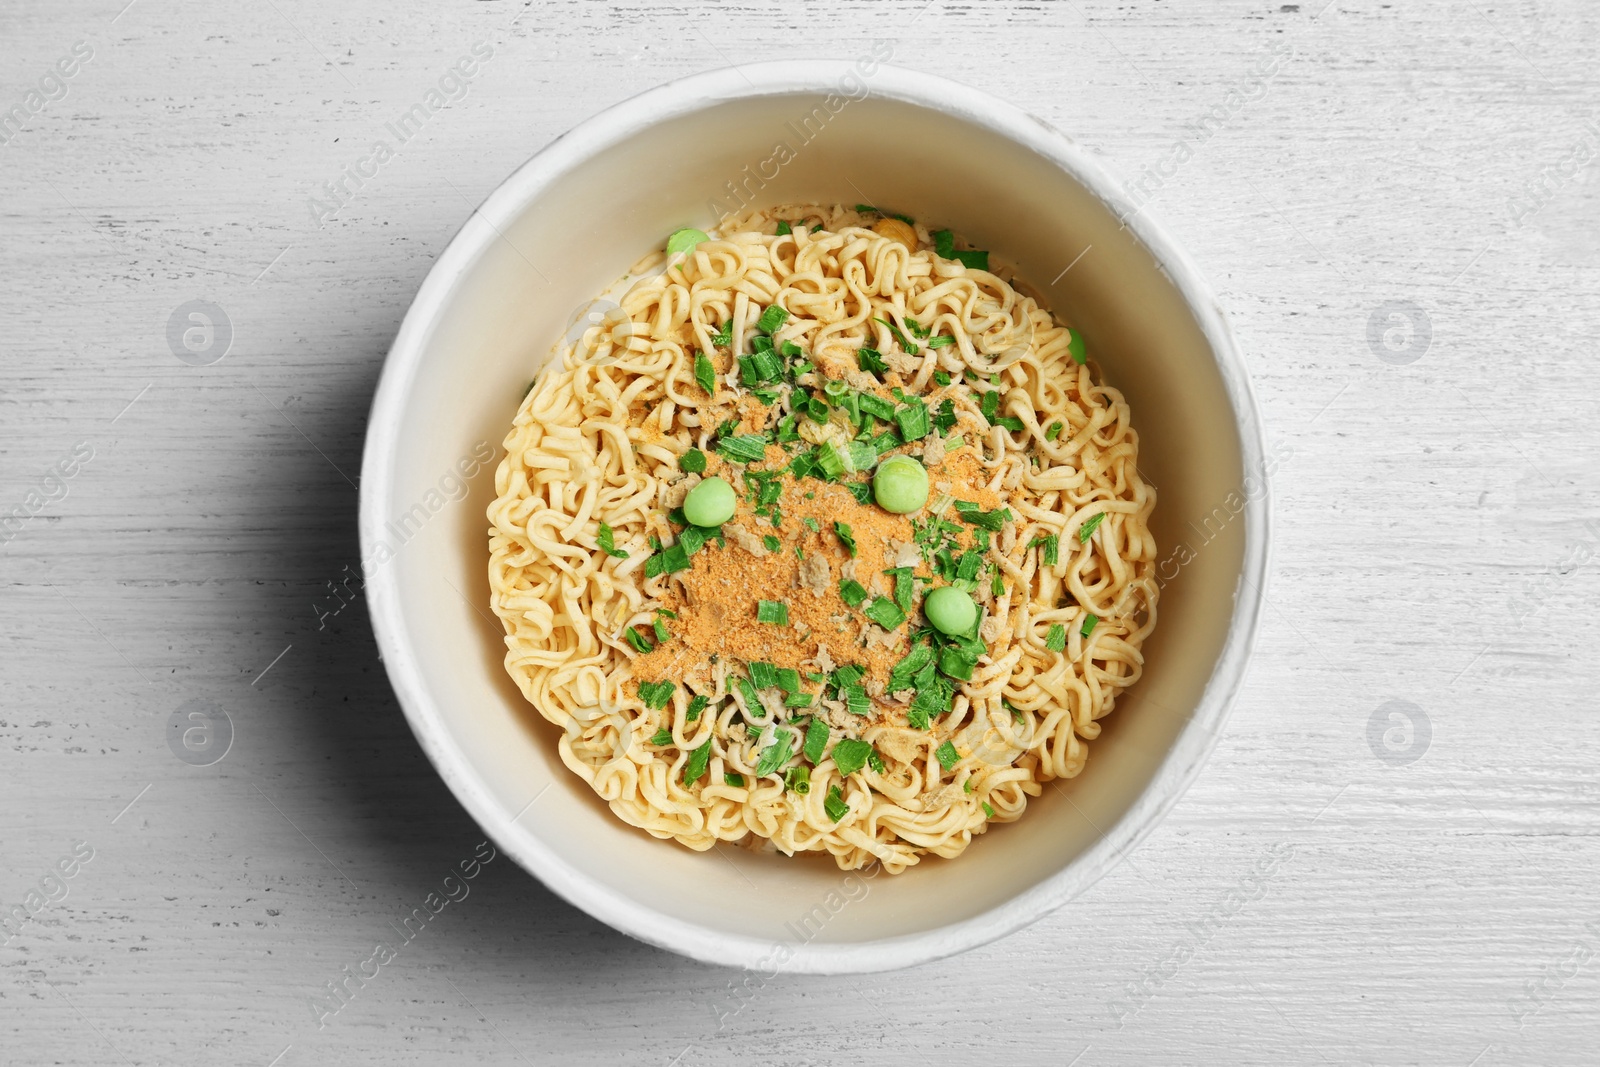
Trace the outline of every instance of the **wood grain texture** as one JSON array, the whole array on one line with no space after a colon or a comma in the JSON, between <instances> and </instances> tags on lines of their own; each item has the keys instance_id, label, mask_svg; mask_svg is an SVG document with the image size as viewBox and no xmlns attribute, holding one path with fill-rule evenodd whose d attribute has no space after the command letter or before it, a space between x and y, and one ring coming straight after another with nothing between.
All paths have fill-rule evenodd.
<instances>
[{"instance_id":1,"label":"wood grain texture","mask_svg":"<svg viewBox=\"0 0 1600 1067\"><path fill-rule=\"evenodd\" d=\"M79 840L95 850L52 903L0 950L0 1060L8 1064L896 1063L1593 1064L1600 1031L1600 752L1596 471L1600 458L1600 181L1572 153L1600 145L1596 7L1581 0L1179 4L1168 2L583 4L580 0L211 4L196 0L12 0L0 10L0 109L17 104L81 40L94 54L0 151L0 512L24 503L79 443L94 455L0 547L0 908L20 904ZM329 617L330 590L358 560L354 518L365 415L383 356L415 287L473 205L529 154L596 110L670 78L757 57L856 55L874 35L896 40L896 63L954 76L1010 99L1075 136L1131 183L1171 156L1213 107L1227 116L1161 183L1151 204L1216 285L1249 361L1273 440L1294 450L1277 477L1271 605L1248 684L1205 775L1149 841L1085 896L1031 928L960 958L888 975L827 979L715 971L631 942L556 899L502 856L320 1028L307 999L357 966L481 839L419 752L389 691L360 601ZM495 50L471 84L323 227L306 204L479 40ZM175 759L164 738L172 711L197 698L225 707L236 733L225 759L202 768ZM222 306L234 332L227 358L203 368L178 361L165 339L173 309L199 298ZM1432 740L1414 763L1377 758L1368 720L1391 699L1422 709ZM1373 312L1399 300L1421 309L1432 336L1412 363L1388 363L1368 341ZM1287 56L1257 90L1251 71L1285 45Z\"/></svg>"}]
</instances>

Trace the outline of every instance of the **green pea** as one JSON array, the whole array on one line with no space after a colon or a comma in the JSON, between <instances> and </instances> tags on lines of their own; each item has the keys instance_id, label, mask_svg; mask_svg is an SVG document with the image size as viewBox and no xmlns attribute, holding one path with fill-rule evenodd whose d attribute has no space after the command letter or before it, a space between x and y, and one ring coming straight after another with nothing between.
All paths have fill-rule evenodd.
<instances>
[{"instance_id":1,"label":"green pea","mask_svg":"<svg viewBox=\"0 0 1600 1067\"><path fill-rule=\"evenodd\" d=\"M949 635L965 634L970 631L978 616L978 609L972 598L965 592L952 586L943 586L928 592L923 604L923 611L931 625L943 633Z\"/></svg>"},{"instance_id":2,"label":"green pea","mask_svg":"<svg viewBox=\"0 0 1600 1067\"><path fill-rule=\"evenodd\" d=\"M682 505L685 517L694 526L710 527L719 526L734 517L737 500L735 492L731 485L720 477L710 477L702 481L688 493Z\"/></svg>"},{"instance_id":3,"label":"green pea","mask_svg":"<svg viewBox=\"0 0 1600 1067\"><path fill-rule=\"evenodd\" d=\"M888 511L899 514L914 512L925 504L929 495L929 476L922 464L910 456L901 455L892 457L879 464L873 478L874 495L878 504Z\"/></svg>"}]
</instances>

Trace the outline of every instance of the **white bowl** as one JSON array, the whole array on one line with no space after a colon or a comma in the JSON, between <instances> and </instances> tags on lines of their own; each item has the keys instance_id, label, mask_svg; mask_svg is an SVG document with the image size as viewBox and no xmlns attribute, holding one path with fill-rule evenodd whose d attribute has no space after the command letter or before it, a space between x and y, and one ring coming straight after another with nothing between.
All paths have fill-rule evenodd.
<instances>
[{"instance_id":1,"label":"white bowl","mask_svg":"<svg viewBox=\"0 0 1600 1067\"><path fill-rule=\"evenodd\" d=\"M637 96L586 121L522 165L467 221L424 281L392 347L375 397L364 458L359 520L370 612L384 664L416 737L450 788L501 849L568 901L630 936L710 963L830 974L900 967L962 951L1030 924L1100 878L1148 832L1193 780L1218 735L1256 629L1267 559L1269 460L1244 367L1210 291L1164 233L1073 142L1026 113L956 82L864 61L778 61L693 76ZM580 309L680 226L708 228L735 203L729 181L762 205L796 201L871 202L947 227L1012 262L1087 339L1090 352L1131 404L1145 476L1159 489L1154 521L1165 586L1142 680L1119 702L1080 777L1045 789L1016 824L994 827L953 862L930 857L901 876L840 873L825 856L786 857L726 847L699 854L626 826L558 759L555 729L529 708L502 668L502 630L488 609L486 519L501 442L528 382Z\"/></svg>"}]
</instances>

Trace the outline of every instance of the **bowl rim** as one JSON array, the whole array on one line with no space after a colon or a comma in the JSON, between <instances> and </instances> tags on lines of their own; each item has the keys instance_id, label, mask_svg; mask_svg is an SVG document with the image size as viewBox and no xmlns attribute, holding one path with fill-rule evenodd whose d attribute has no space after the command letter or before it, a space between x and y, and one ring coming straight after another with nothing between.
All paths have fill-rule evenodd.
<instances>
[{"instance_id":1,"label":"bowl rim","mask_svg":"<svg viewBox=\"0 0 1600 1067\"><path fill-rule=\"evenodd\" d=\"M935 960L990 942L1036 921L1082 892L1106 874L1165 817L1195 779L1219 736L1244 675L1259 625L1269 563L1271 485L1266 473L1264 429L1248 374L1220 306L1196 267L1147 209L1135 207L1086 149L1043 120L982 90L935 75L884 64L870 77L870 94L948 114L1014 141L1062 169L1113 212L1154 257L1185 302L1210 346L1234 415L1244 472L1260 472L1263 492L1244 502L1244 556L1227 635L1197 704L1148 784L1127 811L1082 852L1048 878L980 915L930 930L858 943L779 942L715 929L664 914L580 873L560 854L526 832L492 798L445 727L441 710L410 656L411 648L393 569L378 564L364 575L370 619L384 667L411 729L442 779L483 830L522 867L569 903L635 939L707 963L764 970L781 956L781 970L794 973L837 974L887 970ZM857 67L850 60L771 60L692 74L644 91L586 119L539 150L493 190L462 224L423 280L386 357L372 403L363 455L358 522L362 560L372 559L394 490L389 458L401 433L399 413L413 385L428 339L459 280L515 216L559 177L596 154L663 120L739 99L828 92Z\"/></svg>"}]
</instances>

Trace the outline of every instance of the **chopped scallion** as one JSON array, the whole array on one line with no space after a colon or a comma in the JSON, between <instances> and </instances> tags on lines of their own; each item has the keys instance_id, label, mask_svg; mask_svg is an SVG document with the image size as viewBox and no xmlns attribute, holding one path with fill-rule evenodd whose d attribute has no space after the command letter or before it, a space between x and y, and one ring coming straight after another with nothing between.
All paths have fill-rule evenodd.
<instances>
[{"instance_id":1,"label":"chopped scallion","mask_svg":"<svg viewBox=\"0 0 1600 1067\"><path fill-rule=\"evenodd\" d=\"M886 629L891 630L902 624L906 619L906 613L899 608L893 601L885 597L878 597L863 611L869 619Z\"/></svg>"},{"instance_id":2,"label":"chopped scallion","mask_svg":"<svg viewBox=\"0 0 1600 1067\"><path fill-rule=\"evenodd\" d=\"M907 405L896 409L894 418L903 439L907 442L918 440L926 436L930 430L930 421L927 406L920 401L915 401Z\"/></svg>"},{"instance_id":3,"label":"chopped scallion","mask_svg":"<svg viewBox=\"0 0 1600 1067\"><path fill-rule=\"evenodd\" d=\"M857 772L866 764L873 749L869 743L857 739L845 738L837 742L832 749L831 757L840 775L846 777Z\"/></svg>"},{"instance_id":4,"label":"chopped scallion","mask_svg":"<svg viewBox=\"0 0 1600 1067\"><path fill-rule=\"evenodd\" d=\"M691 785L706 773L709 765L713 741L709 737L703 744L692 751L685 767L685 785Z\"/></svg>"},{"instance_id":5,"label":"chopped scallion","mask_svg":"<svg viewBox=\"0 0 1600 1067\"><path fill-rule=\"evenodd\" d=\"M997 417L1000 400L1000 392L991 390L983 393L980 398L980 411L988 423L994 424Z\"/></svg>"},{"instance_id":6,"label":"chopped scallion","mask_svg":"<svg viewBox=\"0 0 1600 1067\"><path fill-rule=\"evenodd\" d=\"M735 436L725 437L717 444L717 449L720 454L731 461L744 463L757 462L764 458L767 440L764 434L746 434Z\"/></svg>"},{"instance_id":7,"label":"chopped scallion","mask_svg":"<svg viewBox=\"0 0 1600 1067\"><path fill-rule=\"evenodd\" d=\"M915 679L933 660L933 652L926 644L918 644L900 661L892 669L889 680L885 687L887 692L898 692L910 687Z\"/></svg>"},{"instance_id":8,"label":"chopped scallion","mask_svg":"<svg viewBox=\"0 0 1600 1067\"><path fill-rule=\"evenodd\" d=\"M766 308L756 325L756 329L769 335L781 326L789 317L787 310L775 304Z\"/></svg>"},{"instance_id":9,"label":"chopped scallion","mask_svg":"<svg viewBox=\"0 0 1600 1067\"><path fill-rule=\"evenodd\" d=\"M960 500L956 500L955 506L959 516L963 521L990 531L999 531L1013 516L1007 507L989 511L982 511L975 502Z\"/></svg>"},{"instance_id":10,"label":"chopped scallion","mask_svg":"<svg viewBox=\"0 0 1600 1067\"><path fill-rule=\"evenodd\" d=\"M681 542L668 547L661 553L663 573L669 574L687 569L691 566L686 547Z\"/></svg>"},{"instance_id":11,"label":"chopped scallion","mask_svg":"<svg viewBox=\"0 0 1600 1067\"><path fill-rule=\"evenodd\" d=\"M832 683L841 688L854 686L865 676L865 668L858 664L849 664L836 668L832 673Z\"/></svg>"},{"instance_id":12,"label":"chopped scallion","mask_svg":"<svg viewBox=\"0 0 1600 1067\"><path fill-rule=\"evenodd\" d=\"M616 547L614 541L614 531L608 524L600 523L597 540L599 548L608 555L616 558L625 559L629 558L629 553Z\"/></svg>"},{"instance_id":13,"label":"chopped scallion","mask_svg":"<svg viewBox=\"0 0 1600 1067\"><path fill-rule=\"evenodd\" d=\"M708 395L714 395L715 391L716 377L715 369L709 358L702 352L697 352L694 362L694 376L696 381Z\"/></svg>"},{"instance_id":14,"label":"chopped scallion","mask_svg":"<svg viewBox=\"0 0 1600 1067\"><path fill-rule=\"evenodd\" d=\"M847 524L835 521L833 525L834 531L846 548L851 558L855 558L857 554L857 546L852 534L851 527Z\"/></svg>"},{"instance_id":15,"label":"chopped scallion","mask_svg":"<svg viewBox=\"0 0 1600 1067\"><path fill-rule=\"evenodd\" d=\"M640 682L638 686L639 696L649 709L660 709L666 706L676 688L674 683L665 680L658 682Z\"/></svg>"},{"instance_id":16,"label":"chopped scallion","mask_svg":"<svg viewBox=\"0 0 1600 1067\"><path fill-rule=\"evenodd\" d=\"M944 674L960 681L970 681L976 664L976 655L950 644L940 652L938 669Z\"/></svg>"},{"instance_id":17,"label":"chopped scallion","mask_svg":"<svg viewBox=\"0 0 1600 1067\"><path fill-rule=\"evenodd\" d=\"M847 803L843 800L840 787L836 785L831 787L824 802L825 813L833 822L837 823L843 819L845 815L849 814L850 809Z\"/></svg>"},{"instance_id":18,"label":"chopped scallion","mask_svg":"<svg viewBox=\"0 0 1600 1067\"><path fill-rule=\"evenodd\" d=\"M812 764L817 764L822 761L829 737L829 729L827 723L819 716L814 716L807 727L803 748L804 757Z\"/></svg>"},{"instance_id":19,"label":"chopped scallion","mask_svg":"<svg viewBox=\"0 0 1600 1067\"><path fill-rule=\"evenodd\" d=\"M792 736L787 730L777 731L773 744L762 751L756 770L757 777L764 777L775 772L785 764L791 756Z\"/></svg>"},{"instance_id":20,"label":"chopped scallion","mask_svg":"<svg viewBox=\"0 0 1600 1067\"><path fill-rule=\"evenodd\" d=\"M827 441L819 449L817 455L817 464L823 475L829 480L836 480L845 473L847 464L845 457L836 447L832 441Z\"/></svg>"},{"instance_id":21,"label":"chopped scallion","mask_svg":"<svg viewBox=\"0 0 1600 1067\"><path fill-rule=\"evenodd\" d=\"M687 556L691 556L699 550L711 536L715 535L718 527L699 527L688 524L680 534L678 544L683 550Z\"/></svg>"},{"instance_id":22,"label":"chopped scallion","mask_svg":"<svg viewBox=\"0 0 1600 1067\"><path fill-rule=\"evenodd\" d=\"M755 351L750 355L737 357L741 383L747 387L754 387L776 381L782 376L782 365L778 356L771 350Z\"/></svg>"},{"instance_id":23,"label":"chopped scallion","mask_svg":"<svg viewBox=\"0 0 1600 1067\"><path fill-rule=\"evenodd\" d=\"M887 399L868 393L859 393L859 404L860 410L877 418L887 421L893 418L895 409L894 403Z\"/></svg>"},{"instance_id":24,"label":"chopped scallion","mask_svg":"<svg viewBox=\"0 0 1600 1067\"><path fill-rule=\"evenodd\" d=\"M874 316L873 320L886 326L907 353L914 356L920 354L920 348L893 322L885 318Z\"/></svg>"},{"instance_id":25,"label":"chopped scallion","mask_svg":"<svg viewBox=\"0 0 1600 1067\"><path fill-rule=\"evenodd\" d=\"M905 613L910 613L914 591L913 575L914 569L910 567L903 567L885 570L884 574L893 578L894 582L893 598L897 606Z\"/></svg>"}]
</instances>

